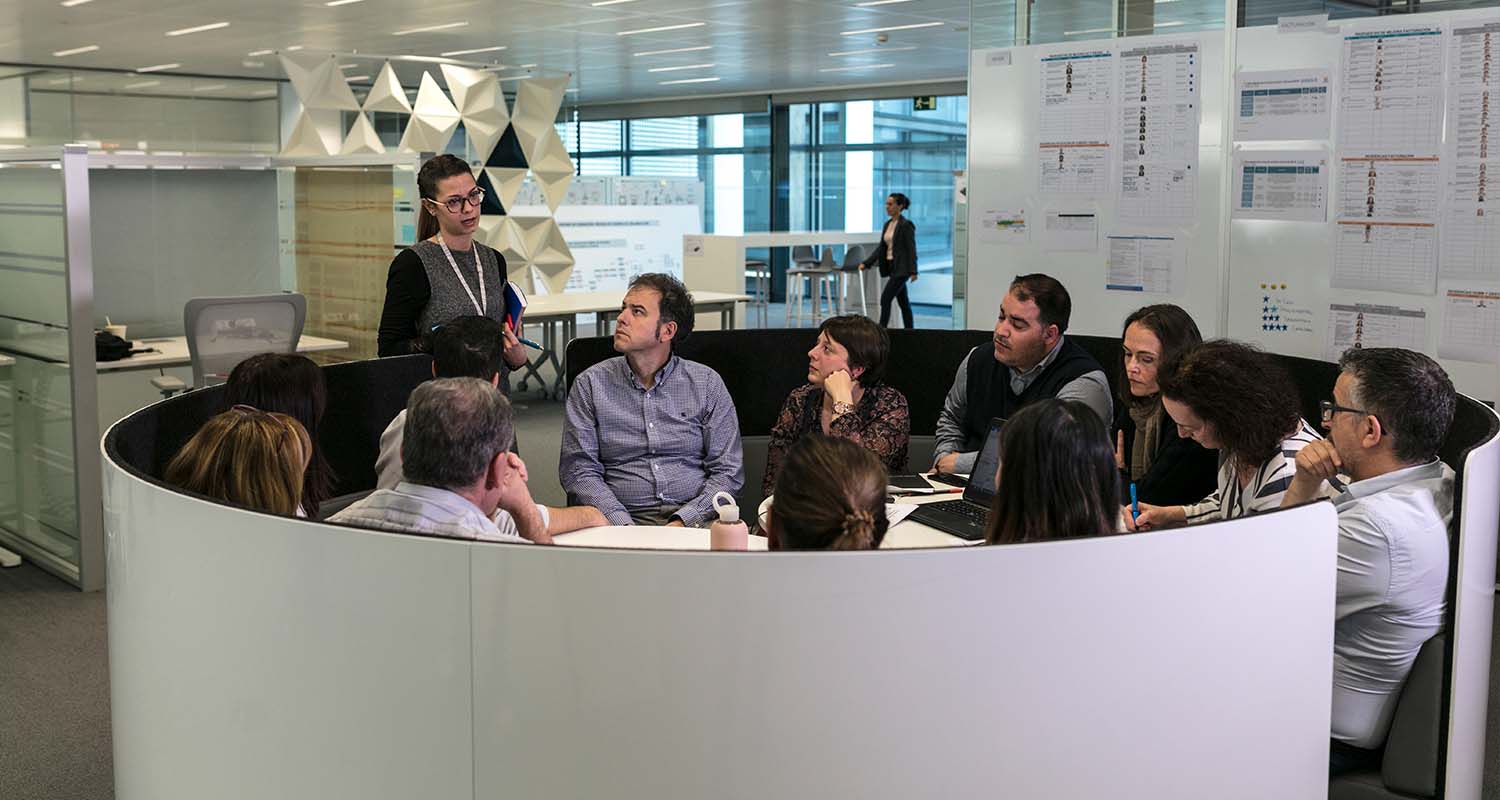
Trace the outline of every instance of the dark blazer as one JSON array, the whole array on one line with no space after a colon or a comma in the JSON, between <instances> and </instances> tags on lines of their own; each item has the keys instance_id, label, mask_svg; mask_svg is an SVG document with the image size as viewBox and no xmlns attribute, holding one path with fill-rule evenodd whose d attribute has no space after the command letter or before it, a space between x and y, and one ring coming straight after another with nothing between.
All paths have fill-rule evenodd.
<instances>
[{"instance_id":1,"label":"dark blazer","mask_svg":"<svg viewBox=\"0 0 1500 800\"><path fill-rule=\"evenodd\" d=\"M1138 501L1158 505L1183 505L1197 503L1216 490L1219 464L1218 451L1206 449L1191 439L1179 437L1176 425L1167 417L1159 427L1157 452L1149 469L1137 484ZM1126 467L1121 474L1121 503L1129 503L1130 459L1136 428L1124 403L1115 398L1115 430L1124 432L1124 454ZM1110 443L1117 441L1113 435Z\"/></svg>"},{"instance_id":2,"label":"dark blazer","mask_svg":"<svg viewBox=\"0 0 1500 800\"><path fill-rule=\"evenodd\" d=\"M894 222L889 219L883 227L878 245L872 254L863 261L864 266L878 266L881 277L906 277L917 274L917 252L915 240L915 225L903 216L893 220L897 227L893 236L893 258L888 262L886 258L885 229Z\"/></svg>"}]
</instances>

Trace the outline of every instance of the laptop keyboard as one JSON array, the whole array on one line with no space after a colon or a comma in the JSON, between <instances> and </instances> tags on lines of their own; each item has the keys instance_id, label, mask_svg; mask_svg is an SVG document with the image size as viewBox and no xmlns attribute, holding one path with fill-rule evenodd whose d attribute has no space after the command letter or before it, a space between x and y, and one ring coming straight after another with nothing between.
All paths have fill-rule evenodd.
<instances>
[{"instance_id":1,"label":"laptop keyboard","mask_svg":"<svg viewBox=\"0 0 1500 800\"><path fill-rule=\"evenodd\" d=\"M937 511L949 512L977 523L983 524L987 521L988 510L982 506L963 500L958 500L929 504L924 504L921 508L928 508Z\"/></svg>"}]
</instances>

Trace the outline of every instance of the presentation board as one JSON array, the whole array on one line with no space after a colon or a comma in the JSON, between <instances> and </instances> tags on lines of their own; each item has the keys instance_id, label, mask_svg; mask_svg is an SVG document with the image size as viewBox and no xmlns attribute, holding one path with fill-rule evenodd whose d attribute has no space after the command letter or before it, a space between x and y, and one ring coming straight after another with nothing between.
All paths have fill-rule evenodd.
<instances>
[{"instance_id":1,"label":"presentation board","mask_svg":"<svg viewBox=\"0 0 1500 800\"><path fill-rule=\"evenodd\" d=\"M1142 37L973 52L971 70L969 327L989 328L1010 278L1023 272L1046 271L1067 284L1075 307L1072 331L1117 336L1124 316L1143 304L1173 301L1193 314L1205 336L1230 336L1281 353L1332 360L1350 346L1403 346L1438 357L1460 390L1485 400L1496 399L1500 324L1500 210L1486 209L1491 59L1500 53L1500 11L1406 15L1396 21L1362 20L1289 34L1270 26L1237 30L1232 66L1223 58L1223 33Z\"/></svg>"}]
</instances>

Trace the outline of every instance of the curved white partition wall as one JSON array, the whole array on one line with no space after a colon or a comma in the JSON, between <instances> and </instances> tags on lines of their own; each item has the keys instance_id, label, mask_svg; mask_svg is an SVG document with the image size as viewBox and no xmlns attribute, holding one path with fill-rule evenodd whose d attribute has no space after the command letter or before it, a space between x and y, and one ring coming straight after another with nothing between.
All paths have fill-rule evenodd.
<instances>
[{"instance_id":1,"label":"curved white partition wall","mask_svg":"<svg viewBox=\"0 0 1500 800\"><path fill-rule=\"evenodd\" d=\"M107 462L109 618L118 798L556 798L977 797L1322 797L1326 790L1336 518L1328 503L1190 530L1034 545L861 553L738 553L635 551L485 544L370 532L241 511L181 495Z\"/></svg>"}]
</instances>

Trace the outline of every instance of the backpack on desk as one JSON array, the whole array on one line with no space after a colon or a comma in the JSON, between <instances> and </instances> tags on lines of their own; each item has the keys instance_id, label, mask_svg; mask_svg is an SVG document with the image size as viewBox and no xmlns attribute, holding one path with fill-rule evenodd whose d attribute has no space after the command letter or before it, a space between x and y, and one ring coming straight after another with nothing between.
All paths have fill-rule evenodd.
<instances>
[{"instance_id":1,"label":"backpack on desk","mask_svg":"<svg viewBox=\"0 0 1500 800\"><path fill-rule=\"evenodd\" d=\"M96 362L105 362L121 360L130 356L133 351L133 343L107 331L97 331L96 336Z\"/></svg>"}]
</instances>

